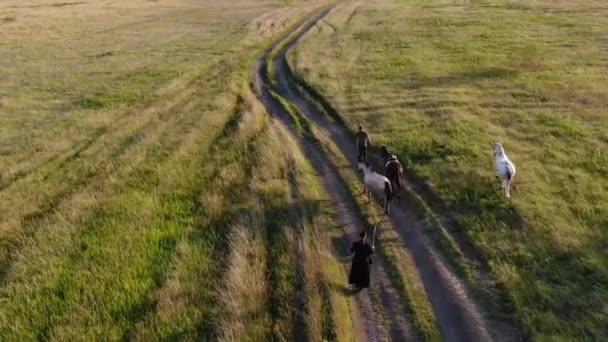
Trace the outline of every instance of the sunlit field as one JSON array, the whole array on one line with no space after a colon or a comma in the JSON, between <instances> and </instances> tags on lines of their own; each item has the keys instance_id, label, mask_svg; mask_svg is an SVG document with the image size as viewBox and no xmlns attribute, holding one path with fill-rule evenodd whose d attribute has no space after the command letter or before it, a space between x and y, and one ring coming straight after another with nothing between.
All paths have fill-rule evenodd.
<instances>
[{"instance_id":1,"label":"sunlit field","mask_svg":"<svg viewBox=\"0 0 608 342\"><path fill-rule=\"evenodd\" d=\"M294 71L326 98L353 131L360 122L367 128L375 145L387 144L407 164L408 172L425 180L455 215L458 227L486 262L499 285L506 290L508 303L533 337L596 340L608 336L608 120L606 113L608 102L608 4L600 1L350 1L337 8L290 52L289 59ZM504 197L495 174L491 143L494 139L501 142L518 169L511 201Z\"/></svg>"},{"instance_id":2,"label":"sunlit field","mask_svg":"<svg viewBox=\"0 0 608 342\"><path fill-rule=\"evenodd\" d=\"M272 122L249 88L248 81L252 62L266 44L316 5L312 2L244 1L170 1L118 1L58 3L47 1L3 1L0 10L0 340L154 339L229 340L249 335L254 340L290 340L294 324L300 324L313 336L352 340L351 300L327 286L328 279L344 279L346 268L335 257L330 240L339 233L313 172L284 131ZM308 303L309 312L326 312L322 315L293 316L291 309L295 292ZM296 280L296 266L305 270L307 287L303 289ZM302 246L296 254L296 241Z\"/></svg>"},{"instance_id":3,"label":"sunlit field","mask_svg":"<svg viewBox=\"0 0 608 342\"><path fill-rule=\"evenodd\" d=\"M321 17L330 1L235 0L29 1L0 1L0 341L47 340L357 341L370 336L409 336L430 341L460 337L445 335L469 324L448 315L439 294L458 292L456 309L479 314L479 329L537 340L602 340L608 336L608 5L600 0L430 0L345 0ZM354 130L363 123L376 146L387 145L406 165L405 177L429 186L428 194L409 186L394 206L408 211L398 226L361 193L362 183L335 137L301 108L306 104L333 117L332 124ZM358 293L348 286L347 236L378 225L371 287ZM500 141L517 168L511 200L502 194L494 166L492 140ZM280 54L309 22L311 30L287 52L292 74L281 74ZM448 279L451 289L433 289L428 279ZM264 108L272 100L287 119ZM421 263L420 254L432 255L433 267ZM268 92L270 100L260 95L257 85ZM281 80L295 87L291 94ZM287 38L267 49L276 38Z\"/></svg>"}]
</instances>

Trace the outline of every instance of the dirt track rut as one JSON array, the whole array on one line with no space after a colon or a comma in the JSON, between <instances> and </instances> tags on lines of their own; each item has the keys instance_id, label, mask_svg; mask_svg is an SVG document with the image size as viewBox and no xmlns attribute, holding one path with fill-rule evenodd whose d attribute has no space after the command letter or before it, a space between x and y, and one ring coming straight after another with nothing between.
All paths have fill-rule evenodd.
<instances>
[{"instance_id":1,"label":"dirt track rut","mask_svg":"<svg viewBox=\"0 0 608 342\"><path fill-rule=\"evenodd\" d=\"M349 197L349 191L343 181L322 152L310 142L300 136L291 123L290 116L270 94L268 89L272 89L295 105L299 110L328 135L349 160L355 160L356 154L352 138L344 128L329 120L308 103L298 91L291 79L291 72L285 58L286 52L323 17L328 14L333 7L329 7L324 10L311 16L309 21L304 21L273 43L258 59L255 67L254 84L257 93L271 115L288 128L318 173L337 213L337 218L345 232L345 247L355 239L357 233L365 227ZM423 232L424 225L414 210L403 201L399 201L393 205L388 224L399 233L403 244L413 258L431 303L442 338L447 341L483 341L498 340L505 341L518 340L517 333L508 323L491 320L483 316L478 306L473 300L465 284L457 277L444 258L434 248ZM372 291L377 291L380 298L375 305L380 306L389 322L383 322L383 315L374 308L373 299L366 290L357 295L357 306L364 325L361 338L369 340L381 340L390 339L400 341L417 339L412 327L412 321L390 280L381 260L374 264L372 278L373 284ZM276 70L276 87L265 83L265 62L273 49L281 43L287 43L277 55L272 64Z\"/></svg>"}]
</instances>

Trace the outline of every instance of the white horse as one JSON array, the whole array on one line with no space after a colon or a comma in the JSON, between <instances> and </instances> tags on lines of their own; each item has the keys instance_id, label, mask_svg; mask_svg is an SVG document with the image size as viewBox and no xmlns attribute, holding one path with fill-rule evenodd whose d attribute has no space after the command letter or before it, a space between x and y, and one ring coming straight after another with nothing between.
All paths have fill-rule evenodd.
<instances>
[{"instance_id":1,"label":"white horse","mask_svg":"<svg viewBox=\"0 0 608 342\"><path fill-rule=\"evenodd\" d=\"M516 173L516 169L513 163L507 156L502 145L495 141L493 141L494 155L496 158L496 169L501 180L502 186L505 191L507 197L510 198L510 193L512 181Z\"/></svg>"},{"instance_id":2,"label":"white horse","mask_svg":"<svg viewBox=\"0 0 608 342\"><path fill-rule=\"evenodd\" d=\"M358 169L363 171L365 188L364 189L364 195L367 191L368 199L371 203L371 192L382 196L383 200L382 206L384 210L388 215L390 208L390 202L393 196L393 192L390 180L386 177L373 171L369 163L361 162L357 162Z\"/></svg>"}]
</instances>

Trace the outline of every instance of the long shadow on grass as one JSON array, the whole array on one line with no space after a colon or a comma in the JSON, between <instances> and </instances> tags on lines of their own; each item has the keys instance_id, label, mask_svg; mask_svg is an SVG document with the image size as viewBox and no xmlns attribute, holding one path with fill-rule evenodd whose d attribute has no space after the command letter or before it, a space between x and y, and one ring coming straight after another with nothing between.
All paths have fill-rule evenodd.
<instances>
[{"instance_id":1,"label":"long shadow on grass","mask_svg":"<svg viewBox=\"0 0 608 342\"><path fill-rule=\"evenodd\" d=\"M286 193L279 191L274 191L260 195L265 208L263 215L267 234L267 273L269 281L269 291L268 310L273 321L272 336L273 340L291 339L302 340L308 333L305 321L298 321L298 310L306 310L305 298L301 298L305 286L298 277L297 272L303 270L298 270L297 263L302 261L296 259L298 255L298 239L294 239L297 244L290 242L289 236L299 234L298 230L304 226L304 221L312 222L316 216L320 215L325 201L300 199L291 203L284 201Z\"/></svg>"}]
</instances>

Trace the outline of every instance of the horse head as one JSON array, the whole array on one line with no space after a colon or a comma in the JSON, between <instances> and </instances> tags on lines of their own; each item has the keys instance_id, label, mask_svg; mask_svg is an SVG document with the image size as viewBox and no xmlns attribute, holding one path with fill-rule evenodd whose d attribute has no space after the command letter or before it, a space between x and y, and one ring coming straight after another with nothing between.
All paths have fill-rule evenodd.
<instances>
[{"instance_id":1,"label":"horse head","mask_svg":"<svg viewBox=\"0 0 608 342\"><path fill-rule=\"evenodd\" d=\"M367 170L368 172L371 171L371 166L368 162L362 161L358 161L357 165L357 169L364 172Z\"/></svg>"},{"instance_id":2,"label":"horse head","mask_svg":"<svg viewBox=\"0 0 608 342\"><path fill-rule=\"evenodd\" d=\"M363 171L364 165L365 167L364 162L360 161L359 161L357 163L357 169L361 171Z\"/></svg>"},{"instance_id":3,"label":"horse head","mask_svg":"<svg viewBox=\"0 0 608 342\"><path fill-rule=\"evenodd\" d=\"M389 155L389 152L386 146L382 146L381 149L381 150L383 157L385 157Z\"/></svg>"},{"instance_id":4,"label":"horse head","mask_svg":"<svg viewBox=\"0 0 608 342\"><path fill-rule=\"evenodd\" d=\"M496 141L493 141L492 144L494 149L493 154L495 156L499 156L504 155L504 150L502 144Z\"/></svg>"}]
</instances>

